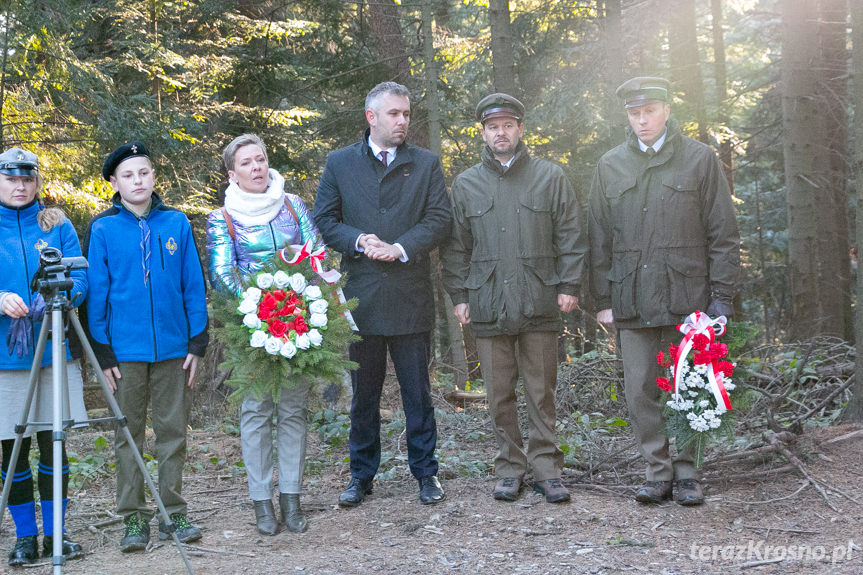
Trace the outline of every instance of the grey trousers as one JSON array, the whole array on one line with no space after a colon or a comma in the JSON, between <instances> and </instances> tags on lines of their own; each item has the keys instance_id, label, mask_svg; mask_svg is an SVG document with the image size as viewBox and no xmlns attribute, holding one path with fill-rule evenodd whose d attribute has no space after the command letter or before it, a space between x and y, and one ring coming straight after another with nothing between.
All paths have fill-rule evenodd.
<instances>
[{"instance_id":1,"label":"grey trousers","mask_svg":"<svg viewBox=\"0 0 863 575\"><path fill-rule=\"evenodd\" d=\"M526 472L529 464L533 471L534 479L540 481L561 477L563 454L557 445L555 395L557 376L557 332L524 332L517 335L502 335L490 337L477 337L477 351L484 380L493 427L499 450L494 462L496 476L521 478ZM529 424L527 454L523 448L523 440L518 420L516 386L520 372L523 377Z\"/></svg>"},{"instance_id":2,"label":"grey trousers","mask_svg":"<svg viewBox=\"0 0 863 575\"><path fill-rule=\"evenodd\" d=\"M280 493L301 493L307 433L306 402L309 386L305 380L292 389L282 389L278 405L274 402L271 396L265 396L261 401L248 396L243 402L240 411L240 428L242 453L247 475L250 498L255 501L271 499L273 494L273 474L274 470L272 429L274 414L276 418L276 440L278 459L278 489Z\"/></svg>"},{"instance_id":3,"label":"grey trousers","mask_svg":"<svg viewBox=\"0 0 863 575\"><path fill-rule=\"evenodd\" d=\"M656 384L656 377L665 376L665 370L657 364L656 355L661 351L667 352L669 343L678 344L682 336L672 325L654 328L620 329L619 333L624 370L624 387L626 402L639 448L647 464L646 477L647 481L661 481L696 478L691 449L672 457L669 452L669 442L665 430L665 421L662 415L661 391Z\"/></svg>"},{"instance_id":4,"label":"grey trousers","mask_svg":"<svg viewBox=\"0 0 863 575\"><path fill-rule=\"evenodd\" d=\"M147 420L147 408L152 400L151 418L155 439L156 458L158 462L158 483L159 493L168 513L186 512L186 502L182 496L182 475L186 453L186 433L190 403L185 371L182 367L185 357L153 363L139 362L120 363L119 368L122 377L117 382L115 397L123 414L126 418L135 446L129 446L124 434L115 430L115 445L117 488L117 512L125 518L136 513L147 521L153 517L154 511L146 505L144 479L136 463L132 449L136 449L142 454Z\"/></svg>"}]
</instances>

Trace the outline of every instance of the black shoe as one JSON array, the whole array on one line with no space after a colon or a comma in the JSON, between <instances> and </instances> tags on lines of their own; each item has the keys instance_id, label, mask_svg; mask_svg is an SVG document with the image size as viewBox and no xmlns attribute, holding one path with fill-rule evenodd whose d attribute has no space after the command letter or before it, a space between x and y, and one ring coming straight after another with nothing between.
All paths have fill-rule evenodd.
<instances>
[{"instance_id":1,"label":"black shoe","mask_svg":"<svg viewBox=\"0 0 863 575\"><path fill-rule=\"evenodd\" d=\"M122 552L129 552L145 550L150 542L150 530L149 521L136 514L125 517L125 533L119 545Z\"/></svg>"},{"instance_id":2,"label":"black shoe","mask_svg":"<svg viewBox=\"0 0 863 575\"><path fill-rule=\"evenodd\" d=\"M20 566L34 563L38 558L38 551L37 547L38 543L36 534L28 536L17 538L15 546L8 556L8 564L11 566Z\"/></svg>"},{"instance_id":3,"label":"black shoe","mask_svg":"<svg viewBox=\"0 0 863 575\"><path fill-rule=\"evenodd\" d=\"M308 524L300 504L299 494L293 494L279 493L280 514L281 520L288 530L295 533L301 533L306 531Z\"/></svg>"},{"instance_id":4,"label":"black shoe","mask_svg":"<svg viewBox=\"0 0 863 575\"><path fill-rule=\"evenodd\" d=\"M340 494L338 504L342 507L356 507L363 501L366 495L372 493L372 485L373 479L365 479L353 477L344 491Z\"/></svg>"},{"instance_id":5,"label":"black shoe","mask_svg":"<svg viewBox=\"0 0 863 575\"><path fill-rule=\"evenodd\" d=\"M81 545L68 539L65 533L62 538L62 555L68 560L83 557L84 553L83 549ZM42 557L49 557L53 556L53 536L49 535L43 536L42 549Z\"/></svg>"},{"instance_id":6,"label":"black shoe","mask_svg":"<svg viewBox=\"0 0 863 575\"><path fill-rule=\"evenodd\" d=\"M272 500L254 500L253 502L256 520L256 526L259 534L271 536L280 532L280 524L276 517Z\"/></svg>"},{"instance_id":7,"label":"black shoe","mask_svg":"<svg viewBox=\"0 0 863 575\"><path fill-rule=\"evenodd\" d=\"M419 497L422 504L435 504L444 500L446 496L437 477L433 475L419 479L420 492Z\"/></svg>"},{"instance_id":8,"label":"black shoe","mask_svg":"<svg viewBox=\"0 0 863 575\"><path fill-rule=\"evenodd\" d=\"M187 543L199 540L202 536L201 530L189 522L185 513L179 512L169 515L178 538L181 543ZM161 520L159 523L159 539L163 540L172 539L171 532Z\"/></svg>"},{"instance_id":9,"label":"black shoe","mask_svg":"<svg viewBox=\"0 0 863 575\"><path fill-rule=\"evenodd\" d=\"M672 481L646 481L638 490L635 497L636 501L643 503L658 504L665 500L670 499L672 495Z\"/></svg>"}]
</instances>

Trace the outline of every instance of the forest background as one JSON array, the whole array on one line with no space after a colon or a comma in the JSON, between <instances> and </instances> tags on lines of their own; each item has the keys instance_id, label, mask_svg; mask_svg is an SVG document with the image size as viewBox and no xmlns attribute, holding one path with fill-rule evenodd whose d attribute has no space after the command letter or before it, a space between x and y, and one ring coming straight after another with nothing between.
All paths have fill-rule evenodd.
<instances>
[{"instance_id":1,"label":"forest background","mask_svg":"<svg viewBox=\"0 0 863 575\"><path fill-rule=\"evenodd\" d=\"M854 326L856 273L856 176L863 167L863 119L853 111L863 109L863 82L853 82L863 75L863 3L845 0L386 0L351 2L339 0L202 0L198 1L8 0L1 3L0 145L26 147L39 155L46 182L45 201L62 205L82 234L90 217L105 207L113 191L98 175L106 153L122 142L140 138L152 149L162 198L188 214L201 240L206 213L220 205L226 178L219 153L230 140L244 132L258 132L268 144L270 164L284 174L291 189L311 205L327 152L356 141L365 127L362 108L365 93L379 81L396 80L412 89L413 113L409 140L440 153L448 180L478 161L481 144L473 112L477 100L494 90L511 93L527 104L526 141L533 153L561 164L584 200L598 157L622 140L626 119L613 91L626 77L661 74L674 82L673 112L690 135L716 147L732 185L743 243L743 269L736 312L758 328L752 343L779 344L824 335L863 343ZM468 348L467 359L448 299L439 292L436 356L442 372L451 371L456 386L478 376ZM567 333L561 340L561 359L589 354L605 336L592 321L590 298L582 297L584 310L566 318ZM863 393L855 393L847 409L853 420L863 418Z\"/></svg>"}]
</instances>

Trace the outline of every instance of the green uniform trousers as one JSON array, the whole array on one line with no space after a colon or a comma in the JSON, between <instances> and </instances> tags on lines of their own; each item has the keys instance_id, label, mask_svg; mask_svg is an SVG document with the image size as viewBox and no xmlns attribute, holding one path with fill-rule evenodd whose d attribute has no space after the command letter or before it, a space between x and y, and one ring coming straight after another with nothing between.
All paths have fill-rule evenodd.
<instances>
[{"instance_id":1,"label":"green uniform trousers","mask_svg":"<svg viewBox=\"0 0 863 575\"><path fill-rule=\"evenodd\" d=\"M624 370L624 389L626 402L638 447L647 464L646 477L647 481L664 481L697 477L690 449L673 457L669 454L669 443L662 414L664 407L661 401L661 391L656 384L656 377L665 376L665 371L656 361L657 354L661 351L667 352L669 343L678 344L682 336L672 325L653 328L618 329Z\"/></svg>"},{"instance_id":2,"label":"green uniform trousers","mask_svg":"<svg viewBox=\"0 0 863 575\"><path fill-rule=\"evenodd\" d=\"M135 443L135 447L142 455L146 428L148 406L152 400L152 424L155 437L155 448L158 465L158 485L159 493L169 515L178 512L186 513L186 503L181 495L183 470L186 452L186 432L188 420L190 394L185 382L187 373L182 368L184 357L154 363L138 362L120 363L119 368L122 377L117 382L115 397L123 414L127 418L129 430ZM147 522L153 517L154 511L146 505L144 477L135 461L134 453L118 427L115 431L116 485L117 513L125 518L136 513Z\"/></svg>"},{"instance_id":3,"label":"green uniform trousers","mask_svg":"<svg viewBox=\"0 0 863 575\"><path fill-rule=\"evenodd\" d=\"M499 449L494 461L496 476L521 478L527 472L529 464L536 482L561 477L563 454L557 445L555 395L557 376L557 332L534 332L476 338L478 356L484 380L494 433ZM523 379L529 425L527 453L523 451L523 441L518 419L516 387L520 372Z\"/></svg>"}]
</instances>

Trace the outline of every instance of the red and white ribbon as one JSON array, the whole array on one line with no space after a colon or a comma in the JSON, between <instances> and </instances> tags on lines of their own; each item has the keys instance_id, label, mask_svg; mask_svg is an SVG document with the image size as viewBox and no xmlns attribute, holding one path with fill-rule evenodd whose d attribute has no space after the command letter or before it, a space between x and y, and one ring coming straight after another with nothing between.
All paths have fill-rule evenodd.
<instances>
[{"instance_id":1,"label":"red and white ribbon","mask_svg":"<svg viewBox=\"0 0 863 575\"><path fill-rule=\"evenodd\" d=\"M684 336L679 347L674 367L674 398L679 401L679 383L682 376L682 366L693 346L693 338L699 334L705 335L710 340L706 350L715 342L715 338L725 333L727 320L725 316L720 316L712 320L706 313L695 311L676 327ZM708 367L707 376L709 385L718 405L723 405L727 411L732 408L728 394L723 383L724 375L717 367L717 362L713 361Z\"/></svg>"},{"instance_id":2,"label":"red and white ribbon","mask_svg":"<svg viewBox=\"0 0 863 575\"><path fill-rule=\"evenodd\" d=\"M314 243L311 238L302 245L290 245L290 249L293 253L292 257L288 258L285 251L289 248L284 248L279 251L279 256L282 261L289 265L296 265L308 257L310 264L315 273L320 277L328 284L334 284L341 278L341 274L337 270L331 269L325 269L323 263L326 253L326 249L323 245L314 250ZM343 314L354 332L359 330L349 310L345 310ZM347 302L342 289L338 288L335 293L340 303L343 304Z\"/></svg>"}]
</instances>

